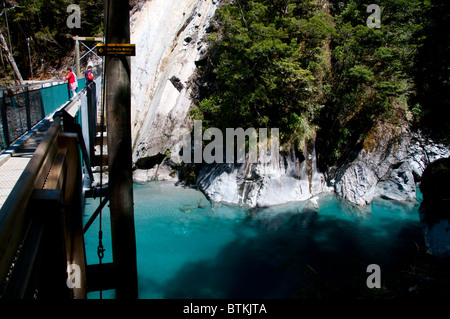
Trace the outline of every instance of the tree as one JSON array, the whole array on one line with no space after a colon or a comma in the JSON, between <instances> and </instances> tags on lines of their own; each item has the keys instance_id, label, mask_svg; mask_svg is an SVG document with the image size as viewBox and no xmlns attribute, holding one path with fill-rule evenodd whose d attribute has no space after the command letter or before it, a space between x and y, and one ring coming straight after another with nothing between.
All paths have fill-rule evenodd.
<instances>
[{"instance_id":1,"label":"tree","mask_svg":"<svg viewBox=\"0 0 450 319\"><path fill-rule=\"evenodd\" d=\"M11 66L18 79L20 85L23 85L24 83L23 79L14 59L14 58L9 49L2 33L0 29L0 43L1 47L6 53L6 55Z\"/></svg>"},{"instance_id":2,"label":"tree","mask_svg":"<svg viewBox=\"0 0 450 319\"><path fill-rule=\"evenodd\" d=\"M336 3L333 11L336 24L337 35L333 39L331 44L332 56L332 73L331 90L321 116L319 125L322 129L319 134L318 147L323 156L321 165L326 166L333 165L348 157L349 153L360 147L370 129L379 122L403 123L405 118L411 120L410 101L415 96L415 87L413 73L415 66L415 58L422 39L416 36L422 27L421 20L422 3L416 0L395 1L391 0L382 1L381 29L370 28L366 25L367 15L367 2L360 0L353 0L346 3Z\"/></svg>"},{"instance_id":3,"label":"tree","mask_svg":"<svg viewBox=\"0 0 450 319\"><path fill-rule=\"evenodd\" d=\"M5 39L11 43L13 54L17 67L25 78L30 77L30 73L27 38L31 38L31 58L34 70L44 65L49 69L57 70L73 57L74 42L72 37L76 35L85 36L98 36L102 34L103 12L103 1L83 0L77 2L81 10L81 28L69 28L66 23L68 15L67 7L74 2L70 0L22 0L18 2L11 0L5 2L7 9L15 8L7 13L11 38ZM0 25L3 29L3 33L6 37L6 19L1 19ZM2 77L7 76L10 70L3 71Z\"/></svg>"},{"instance_id":4,"label":"tree","mask_svg":"<svg viewBox=\"0 0 450 319\"><path fill-rule=\"evenodd\" d=\"M201 71L201 81L210 84L201 91L199 109L196 113L204 122L204 126L229 127L276 127L280 128L282 142L287 145L300 145L305 140L314 135L315 129L313 122L321 107L323 98L321 82L326 64L324 44L334 32L330 17L319 13L319 7L308 1L236 1L227 3L218 10L217 17L220 27L209 39L211 48L208 65Z\"/></svg>"},{"instance_id":5,"label":"tree","mask_svg":"<svg viewBox=\"0 0 450 319\"><path fill-rule=\"evenodd\" d=\"M226 127L279 127L282 144L286 147L294 146L301 150L303 141L316 137L316 145L322 169L340 164L353 152L358 151L373 126L380 123L389 123L395 126L416 124L419 118L430 126L437 123L442 136L450 136L449 111L450 69L449 34L450 10L448 1L396 0L381 0L381 28L373 28L367 25L367 1L359 0L340 1L336 0L329 1L329 12L320 1L296 0L273 1L267 0L236 0L226 2L217 12L218 29L210 37L210 53L207 64L201 67L199 79L199 104L192 114L204 120L205 126Z\"/></svg>"}]
</instances>

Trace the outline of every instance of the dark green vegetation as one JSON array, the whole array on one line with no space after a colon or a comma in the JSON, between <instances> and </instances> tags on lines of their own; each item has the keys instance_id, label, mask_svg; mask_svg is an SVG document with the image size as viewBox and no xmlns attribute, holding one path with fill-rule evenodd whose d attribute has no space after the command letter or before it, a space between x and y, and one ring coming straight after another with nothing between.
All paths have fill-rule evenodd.
<instances>
[{"instance_id":1,"label":"dark green vegetation","mask_svg":"<svg viewBox=\"0 0 450 319\"><path fill-rule=\"evenodd\" d=\"M35 77L37 73L41 74L48 73L47 76L59 68L66 67L64 59L68 56L73 55L74 41L72 37L76 35L83 36L101 36L103 28L103 1L85 0L80 1L64 0L24 0L16 1L5 1L6 5L10 39L8 33L5 12L0 18L1 31L12 51L15 60L24 80L31 78L30 64L28 50L27 38L31 38L30 45L31 58ZM81 12L81 28L68 28L66 21L72 12L67 13L67 7L71 4L76 4L80 6ZM5 57L5 51L3 47L3 58L0 73L3 84L12 84L14 80L10 65Z\"/></svg>"},{"instance_id":2,"label":"dark green vegetation","mask_svg":"<svg viewBox=\"0 0 450 319\"><path fill-rule=\"evenodd\" d=\"M420 106L422 111L420 120L425 127L432 128L431 133L438 137L446 139L447 144L450 143L450 53L450 1L440 0L435 0L425 13L429 19L424 19L422 32L423 44L420 48L417 60L417 68L415 71L415 79L417 87L417 96L416 105Z\"/></svg>"},{"instance_id":3,"label":"dark green vegetation","mask_svg":"<svg viewBox=\"0 0 450 319\"><path fill-rule=\"evenodd\" d=\"M335 31L330 15L320 12L318 5L311 1L237 1L223 5L217 14L219 28L210 38L211 46L211 55L202 75L207 85L200 92L202 98L199 104L200 113L195 114L204 120L204 126L231 127L279 127L283 143L301 142L304 137L310 137L316 130L314 122L323 106L327 85L323 82L329 75L327 45Z\"/></svg>"},{"instance_id":4,"label":"dark green vegetation","mask_svg":"<svg viewBox=\"0 0 450 319\"><path fill-rule=\"evenodd\" d=\"M195 118L203 120L204 127L279 127L283 147L302 150L308 140L315 139L322 167L336 164L361 145L370 129L377 123L417 126L433 123L434 117L440 118L440 135L450 132L448 119L439 115L449 110L450 73L448 24L450 15L448 1L391 0L375 1L381 8L381 29L369 28L366 23L368 17L367 8L371 2L360 0L340 1L274 0L226 1L217 13L216 28L209 38L210 53L206 62L199 66L199 104L192 114Z\"/></svg>"}]
</instances>

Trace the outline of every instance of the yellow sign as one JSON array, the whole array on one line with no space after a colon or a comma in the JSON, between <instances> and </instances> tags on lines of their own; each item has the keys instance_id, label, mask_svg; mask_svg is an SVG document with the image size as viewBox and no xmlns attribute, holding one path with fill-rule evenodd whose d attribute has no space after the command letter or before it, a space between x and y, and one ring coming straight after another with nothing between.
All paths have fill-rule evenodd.
<instances>
[{"instance_id":1,"label":"yellow sign","mask_svg":"<svg viewBox=\"0 0 450 319\"><path fill-rule=\"evenodd\" d=\"M100 56L135 56L135 44L105 44L101 43L103 44L97 44L97 49L99 57Z\"/></svg>"}]
</instances>

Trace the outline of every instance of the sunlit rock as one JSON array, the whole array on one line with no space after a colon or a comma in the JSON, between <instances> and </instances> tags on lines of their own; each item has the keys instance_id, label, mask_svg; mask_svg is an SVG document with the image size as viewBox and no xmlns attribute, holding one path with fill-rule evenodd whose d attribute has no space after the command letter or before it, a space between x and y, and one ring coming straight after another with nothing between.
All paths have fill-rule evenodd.
<instances>
[{"instance_id":1,"label":"sunlit rock","mask_svg":"<svg viewBox=\"0 0 450 319\"><path fill-rule=\"evenodd\" d=\"M199 186L211 200L255 207L261 207L311 199L318 194L333 191L328 185L325 176L317 168L314 148L310 154L305 154L300 158L293 152L279 156L279 162L274 162L269 152L265 154L268 158L259 158L258 163L230 164L217 164L205 165L200 172L198 182Z\"/></svg>"},{"instance_id":2,"label":"sunlit rock","mask_svg":"<svg viewBox=\"0 0 450 319\"><path fill-rule=\"evenodd\" d=\"M416 201L416 179L420 178L426 165L432 161L443 157L450 156L450 149L423 136L420 132L412 133L406 128L400 130L395 126L388 124L378 124L368 135L361 150L356 159L343 165L337 170L335 188L336 193L343 198L358 205L365 205L370 203L374 197L380 197L403 201Z\"/></svg>"},{"instance_id":3,"label":"sunlit rock","mask_svg":"<svg viewBox=\"0 0 450 319\"><path fill-rule=\"evenodd\" d=\"M218 5L217 1L191 0L179 0L175 1L159 0L153 0L142 3L140 9L133 14L131 20L131 42L136 44L136 56L131 59L132 111L132 122L133 161L165 152L168 148L171 152L177 144L181 143L184 135L190 131L191 124L188 115L192 103L189 82L197 67L195 62L200 60L206 47L205 38L210 28L210 21L213 16Z\"/></svg>"}]
</instances>

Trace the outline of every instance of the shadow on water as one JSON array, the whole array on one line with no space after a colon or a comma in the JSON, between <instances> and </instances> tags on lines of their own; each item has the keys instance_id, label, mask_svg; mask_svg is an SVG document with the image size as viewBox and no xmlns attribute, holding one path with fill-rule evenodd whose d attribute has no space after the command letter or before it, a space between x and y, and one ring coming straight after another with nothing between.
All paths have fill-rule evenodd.
<instances>
[{"instance_id":1,"label":"shadow on water","mask_svg":"<svg viewBox=\"0 0 450 319\"><path fill-rule=\"evenodd\" d=\"M370 274L366 272L367 266L375 263L381 267L381 280L384 287L384 278L395 277L395 273L407 268L417 252L417 244L421 244L423 240L421 230L417 222L401 220L391 220L382 227L389 238L381 238L376 229L350 220L334 218L325 218L313 210L305 209L301 214L290 213L280 214L266 219L250 218L246 222L257 229L256 235L239 237L223 247L217 255L212 259L186 263L166 284L164 298L363 298L372 297L375 293L366 287L366 279Z\"/></svg>"},{"instance_id":2,"label":"shadow on water","mask_svg":"<svg viewBox=\"0 0 450 319\"><path fill-rule=\"evenodd\" d=\"M450 261L440 261L427 253L418 216L417 206L381 200L363 209L348 204L332 196L319 200L318 206L309 202L291 203L277 207L250 209L209 203L201 192L158 183L145 186L135 186L135 192L137 249L138 253L139 298L195 299L200 298L284 298L319 299L410 299L414 297L447 296L450 289ZM97 263L98 219L85 235L88 263ZM378 264L381 269L381 279L382 289L370 289L366 287L367 266L371 264ZM105 214L103 226L106 252L104 262L112 261L109 227L109 214ZM90 204L91 211L98 206Z\"/></svg>"}]
</instances>

